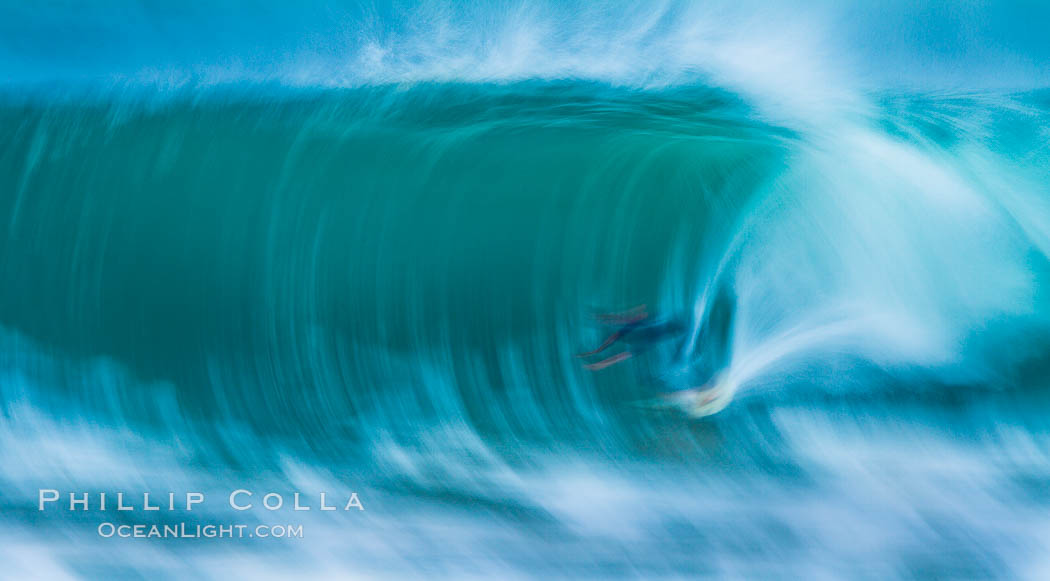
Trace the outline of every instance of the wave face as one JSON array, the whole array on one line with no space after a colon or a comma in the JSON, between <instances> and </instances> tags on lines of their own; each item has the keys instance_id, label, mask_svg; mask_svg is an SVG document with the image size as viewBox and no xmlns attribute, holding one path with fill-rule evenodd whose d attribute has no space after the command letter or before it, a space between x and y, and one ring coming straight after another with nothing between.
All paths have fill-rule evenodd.
<instances>
[{"instance_id":1,"label":"wave face","mask_svg":"<svg viewBox=\"0 0 1050 581\"><path fill-rule=\"evenodd\" d=\"M966 50L929 67L932 86L904 89L906 73L876 76L855 62L905 63L922 26L900 28L904 46L880 55L866 45L894 22L872 22L851 53L828 56L850 33L851 14L786 11L757 18L748 6L662 6L649 10L589 12L522 4L508 16L437 5L325 12L346 29L318 29L312 4L294 16L272 9L236 25L221 11L208 22L231 22L230 40L164 45L203 11L191 4L177 14L132 13L119 23L87 8L62 42L76 46L106 25L128 33L83 53L83 66L38 41L71 16L3 5L10 22L35 23L0 43L0 61L10 73L0 107L0 311L0 478L5 561L19 577L88 578L283 577L446 578L771 578L1037 578L1046 572L1050 421L1046 419L1050 334L1050 99L1044 91L1000 91ZM366 512L231 512L223 506L157 519L304 525L308 538L291 543L162 541L120 542L94 533L109 513L35 510L38 488L99 492L198 490L222 499L230 490L358 492ZM655 354L594 373L574 355L602 341L589 313L642 304L657 312L688 315L687 357L671 366ZM719 373L734 396L726 410L701 420L649 404L662 389L696 386ZM974 38L996 39L1008 28L975 6L972 14L923 13L930 37L952 40L957 20L986 22ZM1001 43L1005 76L1040 83L1026 65L1039 59L1020 33ZM942 90L968 62L973 90ZM153 40L139 29L143 22L164 22ZM319 30L308 47L298 47L299 30Z\"/></svg>"}]
</instances>

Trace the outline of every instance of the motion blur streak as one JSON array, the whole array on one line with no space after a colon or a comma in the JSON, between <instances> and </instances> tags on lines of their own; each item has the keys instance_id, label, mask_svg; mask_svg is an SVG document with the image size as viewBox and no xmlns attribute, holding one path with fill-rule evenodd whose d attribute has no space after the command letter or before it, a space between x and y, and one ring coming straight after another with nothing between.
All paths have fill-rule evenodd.
<instances>
[{"instance_id":1,"label":"motion blur streak","mask_svg":"<svg viewBox=\"0 0 1050 581\"><path fill-rule=\"evenodd\" d=\"M504 3L492 7L437 3L354 6L315 2L140 5L3 3L0 18L0 390L0 557L18 578L327 578L1047 578L1050 552L1050 358L1050 95L1044 31L1046 8L971 2L938 9L899 1L880 14L820 3L772 9L752 3ZM84 491L202 491L221 500L233 489L358 493L366 512L245 512L242 524L304 525L298 542L120 541L93 534L110 513L36 510L38 488ZM693 315L688 362L660 374L685 388L720 373L734 397L725 411L701 420L645 405L657 388L635 360L592 374L573 356L602 340L587 312L638 305ZM221 501L190 513L159 513L155 522L230 522L230 509Z\"/></svg>"}]
</instances>

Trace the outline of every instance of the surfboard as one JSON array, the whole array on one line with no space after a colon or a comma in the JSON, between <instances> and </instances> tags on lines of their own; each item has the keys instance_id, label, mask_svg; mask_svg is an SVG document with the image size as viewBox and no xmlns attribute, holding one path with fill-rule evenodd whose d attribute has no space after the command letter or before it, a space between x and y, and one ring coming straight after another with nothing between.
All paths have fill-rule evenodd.
<instances>
[{"instance_id":1,"label":"surfboard","mask_svg":"<svg viewBox=\"0 0 1050 581\"><path fill-rule=\"evenodd\" d=\"M693 418L700 418L716 414L726 408L732 400L737 387L731 382L723 372L701 387L692 388L668 393L656 398L634 401L629 404L640 409L659 410L676 409Z\"/></svg>"},{"instance_id":2,"label":"surfboard","mask_svg":"<svg viewBox=\"0 0 1050 581\"><path fill-rule=\"evenodd\" d=\"M736 386L728 380L725 374L721 374L707 385L714 385L706 389L698 389L690 405L683 410L692 417L696 418L708 416L718 413L727 407L732 400L736 390Z\"/></svg>"}]
</instances>

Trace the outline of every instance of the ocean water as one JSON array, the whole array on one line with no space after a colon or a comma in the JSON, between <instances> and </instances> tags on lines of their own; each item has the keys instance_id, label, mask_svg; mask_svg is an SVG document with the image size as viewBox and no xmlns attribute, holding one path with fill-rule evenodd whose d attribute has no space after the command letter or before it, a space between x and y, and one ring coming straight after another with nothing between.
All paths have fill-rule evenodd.
<instances>
[{"instance_id":1,"label":"ocean water","mask_svg":"<svg viewBox=\"0 0 1050 581\"><path fill-rule=\"evenodd\" d=\"M442 4L167 7L144 4L114 14L111 6L71 3L34 9L4 4L0 114L0 552L9 578L181 579L186 578L928 579L1045 578L1050 572L1050 296L1050 101L1039 34L1029 29L1039 10L977 3L957 11L898 2L884 16L829 5L797 10L749 4L571 5L526 3L467 7ZM639 305L688 318L687 356L671 363L655 353L593 373L576 356L604 338L591 314ZM100 536L104 523L302 525L303 539L137 539ZM202 492L210 500L192 511L63 510L68 493ZM726 409L703 419L650 404L661 390L701 384L720 376L733 394ZM233 511L224 500L235 489L305 495L312 511ZM343 503L355 492L365 510L319 511L318 490ZM39 511L39 490L61 490L61 502Z\"/></svg>"}]
</instances>

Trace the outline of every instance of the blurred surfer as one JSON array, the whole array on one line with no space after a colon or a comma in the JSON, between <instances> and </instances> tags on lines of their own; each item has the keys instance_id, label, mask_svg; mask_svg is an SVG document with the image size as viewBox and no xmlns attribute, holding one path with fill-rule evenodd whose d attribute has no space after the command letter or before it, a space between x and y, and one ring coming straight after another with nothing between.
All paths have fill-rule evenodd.
<instances>
[{"instance_id":1,"label":"blurred surfer","mask_svg":"<svg viewBox=\"0 0 1050 581\"><path fill-rule=\"evenodd\" d=\"M704 358L695 359L687 352L693 332L689 316L653 317L644 304L622 312L593 315L600 324L615 328L597 348L576 355L581 358L588 358L602 353L618 344L624 345L624 350L598 361L583 365L586 369L597 371L654 350L659 350L661 356L651 363L647 383L658 387L660 397L657 403L648 403L644 405L657 407L674 406L695 418L717 413L728 404L736 390L722 367L726 364L725 341L729 333L732 301L721 303L713 318L708 316L702 330Z\"/></svg>"},{"instance_id":2,"label":"blurred surfer","mask_svg":"<svg viewBox=\"0 0 1050 581\"><path fill-rule=\"evenodd\" d=\"M599 354L618 343L623 343L626 347L624 351L593 363L587 364L583 367L593 371L600 370L646 352L658 346L674 341L679 344L675 346L676 352L681 350L688 338L689 326L685 317L658 318L650 316L644 304L622 312L594 315L602 324L616 326L615 330L594 350L578 354L577 357L584 358Z\"/></svg>"}]
</instances>

